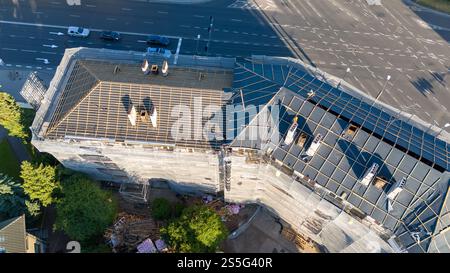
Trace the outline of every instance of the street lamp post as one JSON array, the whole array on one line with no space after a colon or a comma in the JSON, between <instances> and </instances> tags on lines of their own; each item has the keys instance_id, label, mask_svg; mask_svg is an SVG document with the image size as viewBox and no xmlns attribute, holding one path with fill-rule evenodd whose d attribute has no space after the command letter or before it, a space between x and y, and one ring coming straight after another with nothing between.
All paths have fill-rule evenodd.
<instances>
[{"instance_id":1,"label":"street lamp post","mask_svg":"<svg viewBox=\"0 0 450 273\"><path fill-rule=\"evenodd\" d=\"M338 86L336 87L339 88L343 80L344 82L345 78L350 71L350 69L348 66L343 76L339 82Z\"/></svg>"},{"instance_id":2,"label":"street lamp post","mask_svg":"<svg viewBox=\"0 0 450 273\"><path fill-rule=\"evenodd\" d=\"M376 97L375 103L376 102L384 91L386 87L388 82L391 78L390 74L389 76L388 74L385 82L385 83L383 87Z\"/></svg>"},{"instance_id":3,"label":"street lamp post","mask_svg":"<svg viewBox=\"0 0 450 273\"><path fill-rule=\"evenodd\" d=\"M450 123L446 123L441 129L437 135L435 136L437 137L441 134L444 129L450 127Z\"/></svg>"},{"instance_id":4,"label":"street lamp post","mask_svg":"<svg viewBox=\"0 0 450 273\"><path fill-rule=\"evenodd\" d=\"M205 52L208 52L208 50L210 46L211 37L213 28L213 24L214 20L213 16L210 16L210 24L208 28L209 36L207 44L205 48Z\"/></svg>"},{"instance_id":5,"label":"street lamp post","mask_svg":"<svg viewBox=\"0 0 450 273\"><path fill-rule=\"evenodd\" d=\"M198 51L199 41L201 37L199 33L197 36L196 51L196 55L198 55Z\"/></svg>"}]
</instances>

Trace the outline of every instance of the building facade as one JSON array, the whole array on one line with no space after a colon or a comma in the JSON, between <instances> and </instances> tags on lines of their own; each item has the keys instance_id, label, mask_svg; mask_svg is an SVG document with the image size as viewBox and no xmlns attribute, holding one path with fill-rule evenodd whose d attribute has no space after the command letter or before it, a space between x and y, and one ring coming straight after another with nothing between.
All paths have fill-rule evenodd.
<instances>
[{"instance_id":1,"label":"building facade","mask_svg":"<svg viewBox=\"0 0 450 273\"><path fill-rule=\"evenodd\" d=\"M177 191L195 193L220 193L229 202L258 203L286 221L296 230L309 236L332 252L449 252L449 234L450 217L448 213L449 163L449 144L428 129L426 123L409 117L387 105L376 102L362 92L333 77L290 58L255 57L248 59L201 58L190 56L180 56L176 65L153 55L98 49L68 49L42 102L32 126L33 145L43 152L51 153L66 167L87 173L96 179L124 183L146 183L151 179L164 179Z\"/></svg>"}]
</instances>

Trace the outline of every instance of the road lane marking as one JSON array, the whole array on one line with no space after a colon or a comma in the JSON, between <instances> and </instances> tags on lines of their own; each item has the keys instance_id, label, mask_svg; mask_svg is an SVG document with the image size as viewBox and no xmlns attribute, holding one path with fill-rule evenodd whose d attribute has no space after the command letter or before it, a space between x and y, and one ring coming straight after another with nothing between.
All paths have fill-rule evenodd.
<instances>
[{"instance_id":1,"label":"road lane marking","mask_svg":"<svg viewBox=\"0 0 450 273\"><path fill-rule=\"evenodd\" d=\"M48 24L36 23L18 22L14 21L0 20L0 24L4 24L19 25L37 27L44 27L62 29L68 29L69 26L58 25ZM148 33L144 33L128 32L120 31L121 34L129 35L142 36L146 36L150 35ZM180 37L179 36L163 35L166 37L175 39L179 39ZM102 29L90 29L90 31L95 32L101 32L104 30Z\"/></svg>"}]
</instances>

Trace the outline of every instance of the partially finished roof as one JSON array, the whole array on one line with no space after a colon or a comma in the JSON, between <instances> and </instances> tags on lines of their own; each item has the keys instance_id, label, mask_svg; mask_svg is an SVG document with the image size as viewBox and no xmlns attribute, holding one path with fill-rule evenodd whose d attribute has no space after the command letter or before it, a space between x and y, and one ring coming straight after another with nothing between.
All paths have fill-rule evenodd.
<instances>
[{"instance_id":1,"label":"partially finished roof","mask_svg":"<svg viewBox=\"0 0 450 273\"><path fill-rule=\"evenodd\" d=\"M189 111L190 123L199 118L202 122L201 129L206 121L201 112L194 111L195 104L200 102L203 106L210 105L223 106L226 100L226 95L221 89L225 87L230 87L232 76L231 72L226 70L208 70L185 68L170 68L169 76L165 77L158 75L144 75L141 71L139 64L133 63L128 64L124 63L119 65L119 70L114 71L118 64L104 61L82 60L77 60L57 103L56 109L52 116L46 135L49 138L61 138L70 137L110 139L116 141L136 141L174 144L204 148L216 148L222 143L218 136L217 140L208 141L203 138L195 138L196 133L200 135L204 132L191 132L191 138L182 139L172 132L173 124L180 117L172 112L182 106L188 107ZM137 111L144 109L148 111L154 106L157 112L157 126L155 127L149 122L141 122L138 116L135 127L129 122L128 114L133 105ZM202 78L198 79L201 72Z\"/></svg>"},{"instance_id":2,"label":"partially finished roof","mask_svg":"<svg viewBox=\"0 0 450 273\"><path fill-rule=\"evenodd\" d=\"M247 60L236 65L235 75L238 74L240 88L245 92L248 85L253 85L256 78L258 86L268 86L275 83L274 94L268 101L267 107L279 106L279 118L278 129L271 132L280 134L279 138L270 137L271 143L263 143L240 136L249 134L256 116L231 144L232 147L254 148L259 149L266 145L271 148L273 157L289 169L302 174L339 196L344 196L347 201L395 233L400 239L403 245L411 252L444 251L449 248L447 231L450 224L448 212L449 204L448 148L448 144L384 111L377 106L371 105L337 89L294 65L255 64ZM373 185L363 186L357 182L362 179L367 171L375 162L379 167L377 175L387 181L381 190ZM394 210L388 211L386 197L393 184L401 179L406 178L405 189L392 201ZM302 159L313 138L319 134L323 136L323 140L314 156L308 162ZM295 116L298 124L294 141L287 146L284 141ZM355 131L352 135L344 135L350 125L354 125ZM419 242L410 235L415 233L420 237ZM306 139L305 143L298 144L300 136ZM265 100L264 94L260 92L261 97Z\"/></svg>"}]
</instances>

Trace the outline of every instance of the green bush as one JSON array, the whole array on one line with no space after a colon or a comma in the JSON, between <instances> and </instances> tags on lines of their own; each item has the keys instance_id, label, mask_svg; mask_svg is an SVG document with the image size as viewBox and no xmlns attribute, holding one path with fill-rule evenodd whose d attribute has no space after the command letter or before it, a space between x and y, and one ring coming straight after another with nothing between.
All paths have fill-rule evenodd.
<instances>
[{"instance_id":1,"label":"green bush","mask_svg":"<svg viewBox=\"0 0 450 273\"><path fill-rule=\"evenodd\" d=\"M226 239L228 235L228 231L218 214L206 206L194 206L184 209L180 217L161 229L161 233L166 242L176 251L181 252L203 253L210 252L215 252L222 241Z\"/></svg>"},{"instance_id":2,"label":"green bush","mask_svg":"<svg viewBox=\"0 0 450 273\"><path fill-rule=\"evenodd\" d=\"M81 243L86 243L103 234L106 228L112 224L117 212L117 203L110 192L102 190L97 183L82 175L76 174L64 180L61 184L61 191L62 197L58 200L56 208L56 214L55 229L64 231L71 239L79 241Z\"/></svg>"},{"instance_id":3,"label":"green bush","mask_svg":"<svg viewBox=\"0 0 450 273\"><path fill-rule=\"evenodd\" d=\"M168 200L164 198L156 198L152 203L152 215L155 219L160 220L167 220L171 217L172 211L171 206Z\"/></svg>"},{"instance_id":4,"label":"green bush","mask_svg":"<svg viewBox=\"0 0 450 273\"><path fill-rule=\"evenodd\" d=\"M177 218L180 217L185 207L182 203L176 203L173 205L172 216L173 218Z\"/></svg>"}]
</instances>

